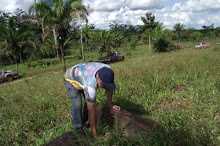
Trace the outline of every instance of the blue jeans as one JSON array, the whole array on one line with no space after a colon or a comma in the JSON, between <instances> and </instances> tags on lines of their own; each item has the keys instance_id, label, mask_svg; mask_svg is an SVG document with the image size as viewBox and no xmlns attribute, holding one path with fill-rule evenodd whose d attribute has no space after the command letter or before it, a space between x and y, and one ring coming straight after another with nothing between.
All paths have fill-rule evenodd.
<instances>
[{"instance_id":1,"label":"blue jeans","mask_svg":"<svg viewBox=\"0 0 220 146\"><path fill-rule=\"evenodd\" d=\"M74 126L76 130L82 129L84 124L85 124L88 119L88 111L86 102L85 102L82 110L82 96L83 96L85 100L85 96L83 90L79 90L76 88L74 86L64 79L64 84L67 91L67 93L72 103L71 109L72 115L72 123Z\"/></svg>"}]
</instances>

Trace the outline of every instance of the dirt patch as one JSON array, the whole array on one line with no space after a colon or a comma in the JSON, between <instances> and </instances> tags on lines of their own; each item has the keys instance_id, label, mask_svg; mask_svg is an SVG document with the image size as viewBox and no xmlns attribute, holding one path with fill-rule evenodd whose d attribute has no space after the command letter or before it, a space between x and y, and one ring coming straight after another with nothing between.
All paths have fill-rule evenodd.
<instances>
[{"instance_id":1,"label":"dirt patch","mask_svg":"<svg viewBox=\"0 0 220 146\"><path fill-rule=\"evenodd\" d=\"M98 107L97 109L96 107L97 125L99 127L105 125L115 132L122 132L124 137L130 138L134 140L136 140L140 138L140 136L145 136L143 137L149 138L152 136L154 128L159 124L154 120L150 118L143 117L134 113L131 113L125 110L120 111L116 111L105 107ZM51 141L48 145L51 146L66 145L64 146L77 145L77 136L75 136L75 133L71 132L67 132Z\"/></svg>"},{"instance_id":2,"label":"dirt patch","mask_svg":"<svg viewBox=\"0 0 220 146\"><path fill-rule=\"evenodd\" d=\"M75 142L74 141L74 133L72 132L68 132L66 133L65 133L62 135L56 138L47 144L49 146L73 146Z\"/></svg>"},{"instance_id":3,"label":"dirt patch","mask_svg":"<svg viewBox=\"0 0 220 146\"><path fill-rule=\"evenodd\" d=\"M181 86L175 86L170 90L175 93L176 92L180 92L184 91L184 88Z\"/></svg>"},{"instance_id":4,"label":"dirt patch","mask_svg":"<svg viewBox=\"0 0 220 146\"><path fill-rule=\"evenodd\" d=\"M113 110L111 109L100 107L96 109L97 115L97 125L99 125L105 123L111 130L116 131L118 130L122 132L125 137L128 137L133 139L137 139L140 135L142 133L149 133L146 135L148 138L151 137L154 127L156 127L157 123L156 121L150 118L143 117L134 113L131 113L125 110L119 111Z\"/></svg>"}]
</instances>

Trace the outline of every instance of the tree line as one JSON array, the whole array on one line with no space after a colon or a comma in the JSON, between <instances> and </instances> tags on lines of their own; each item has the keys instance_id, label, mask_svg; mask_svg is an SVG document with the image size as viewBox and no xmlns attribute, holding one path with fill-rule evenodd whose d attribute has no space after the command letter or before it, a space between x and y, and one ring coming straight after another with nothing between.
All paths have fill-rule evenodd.
<instances>
[{"instance_id":1,"label":"tree line","mask_svg":"<svg viewBox=\"0 0 220 146\"><path fill-rule=\"evenodd\" d=\"M93 10L88 6L83 5L81 0L52 0L48 1L35 2L30 7L28 12L18 9L13 13L9 13L0 11L0 65L16 64L46 58L54 58L56 57L61 59L63 64L63 71L66 71L65 58L66 55L71 55L72 50L76 50L78 52L78 56L83 60L85 60L85 52L89 53L93 51L105 52L110 50L113 48L123 47L127 49L134 49L139 44L149 44L149 47L153 46L154 50L160 52L167 51L172 49L172 44L170 41L174 40L197 41L204 38L219 37L220 35L220 27L214 28L214 24L207 26L202 26L202 29L198 30L193 28L185 28L184 24L178 23L174 25L172 30L165 29L162 23L155 21L155 17L152 13L148 12L141 19L144 25L121 24L114 22L110 23L108 30L97 29L94 25L88 25L88 16Z\"/></svg>"}]
</instances>

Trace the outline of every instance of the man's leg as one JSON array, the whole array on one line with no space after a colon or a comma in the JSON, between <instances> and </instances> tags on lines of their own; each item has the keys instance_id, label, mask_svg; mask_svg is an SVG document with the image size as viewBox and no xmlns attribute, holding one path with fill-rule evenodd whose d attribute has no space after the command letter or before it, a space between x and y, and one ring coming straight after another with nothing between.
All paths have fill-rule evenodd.
<instances>
[{"instance_id":1,"label":"man's leg","mask_svg":"<svg viewBox=\"0 0 220 146\"><path fill-rule=\"evenodd\" d=\"M73 121L72 122L74 126L76 129L77 130L82 129L83 124L82 123L82 116L81 118L82 112L82 104L81 91L77 89L67 81L65 80L64 79L65 88L66 86L67 93L72 103L72 105L71 109Z\"/></svg>"}]
</instances>

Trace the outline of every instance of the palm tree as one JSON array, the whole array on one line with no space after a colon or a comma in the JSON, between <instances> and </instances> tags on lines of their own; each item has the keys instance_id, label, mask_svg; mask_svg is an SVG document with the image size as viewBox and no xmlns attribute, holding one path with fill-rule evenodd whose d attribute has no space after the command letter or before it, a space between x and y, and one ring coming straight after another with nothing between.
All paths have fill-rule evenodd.
<instances>
[{"instance_id":1,"label":"palm tree","mask_svg":"<svg viewBox=\"0 0 220 146\"><path fill-rule=\"evenodd\" d=\"M159 23L157 27L154 27L156 28L152 31L152 35L154 39L159 39L157 38L161 37L162 33L163 35L163 30L164 28L162 23Z\"/></svg>"},{"instance_id":2,"label":"palm tree","mask_svg":"<svg viewBox=\"0 0 220 146\"><path fill-rule=\"evenodd\" d=\"M52 33L54 38L54 44L55 48L61 52L61 57L63 65L63 72L67 71L66 70L65 60L65 56L64 52L67 46L71 39L70 32L72 26L70 24L74 19L81 18L82 14L86 13L86 7L82 5L82 1L80 0L70 0L66 1L60 0L53 0L52 3L40 2L38 3L36 2L30 7L29 12L34 15L35 15L37 19L41 22L42 30L42 35L43 33L45 37L47 34ZM44 30L47 29L48 31ZM45 14L43 13L46 12Z\"/></svg>"},{"instance_id":3,"label":"palm tree","mask_svg":"<svg viewBox=\"0 0 220 146\"><path fill-rule=\"evenodd\" d=\"M105 52L110 50L112 45L113 45L113 43L111 31L101 30L97 35L96 37L97 41L100 46L99 51L101 52Z\"/></svg>"},{"instance_id":4,"label":"palm tree","mask_svg":"<svg viewBox=\"0 0 220 146\"><path fill-rule=\"evenodd\" d=\"M16 65L16 69L18 69L18 59L20 55L25 48L25 47L30 46L35 48L35 46L34 42L29 39L35 35L31 32L33 31L28 31L26 26L17 24L17 17L15 16L11 16L5 24L0 26L1 33L0 33L3 40L3 41L2 45L6 52L9 56L13 56L14 61Z\"/></svg>"},{"instance_id":5,"label":"palm tree","mask_svg":"<svg viewBox=\"0 0 220 146\"><path fill-rule=\"evenodd\" d=\"M186 27L182 24L180 23L176 23L178 24L175 24L173 28L176 33L178 38L180 37L181 33L185 28Z\"/></svg>"},{"instance_id":6,"label":"palm tree","mask_svg":"<svg viewBox=\"0 0 220 146\"><path fill-rule=\"evenodd\" d=\"M151 45L150 41L151 39L150 34L152 30L158 26L159 22L155 22L155 16L151 13L147 13L146 12L145 17L141 17L142 22L144 23L143 28L143 30L148 30L150 32L149 35L149 51L150 49L150 43Z\"/></svg>"}]
</instances>

